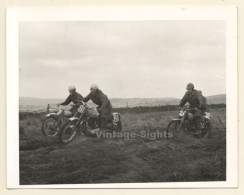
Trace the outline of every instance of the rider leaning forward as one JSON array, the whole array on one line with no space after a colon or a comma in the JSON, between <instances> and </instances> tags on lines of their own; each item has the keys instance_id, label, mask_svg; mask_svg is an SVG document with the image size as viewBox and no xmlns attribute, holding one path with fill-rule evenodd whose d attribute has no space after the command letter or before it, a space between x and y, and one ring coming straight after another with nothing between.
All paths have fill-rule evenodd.
<instances>
[{"instance_id":1,"label":"rider leaning forward","mask_svg":"<svg viewBox=\"0 0 244 195\"><path fill-rule=\"evenodd\" d=\"M89 101L90 100L97 105L98 105L97 111L99 112L99 127L104 130L106 129L108 118L111 117L112 113L112 106L110 101L106 95L99 89L98 85L94 84L90 87L90 93L82 100L85 102Z\"/></svg>"},{"instance_id":2,"label":"rider leaning forward","mask_svg":"<svg viewBox=\"0 0 244 195\"><path fill-rule=\"evenodd\" d=\"M66 105L70 104L71 102L75 105L72 105L72 108L69 110L73 113L71 114L74 115L78 108L81 104L81 100L82 102L83 100L84 99L82 95L77 92L76 91L76 87L73 85L72 85L68 87L69 94L70 94L66 99L65 101L59 104L58 105L58 106L61 105L65 106Z\"/></svg>"}]
</instances>

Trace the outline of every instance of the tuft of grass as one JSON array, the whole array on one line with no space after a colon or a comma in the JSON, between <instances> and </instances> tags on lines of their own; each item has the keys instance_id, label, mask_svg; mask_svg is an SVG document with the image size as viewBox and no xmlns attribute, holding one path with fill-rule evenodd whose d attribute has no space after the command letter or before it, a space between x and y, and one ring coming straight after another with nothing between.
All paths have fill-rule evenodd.
<instances>
[{"instance_id":1,"label":"tuft of grass","mask_svg":"<svg viewBox=\"0 0 244 195\"><path fill-rule=\"evenodd\" d=\"M79 136L71 143L67 145L60 145L57 138L52 138L43 136L40 129L43 120L46 116L31 116L26 119L20 121L20 133L25 135L20 137L20 184L67 184L90 183L122 183L145 182L167 182L200 181L226 181L226 145L225 120L225 109L216 109L211 111L212 115L212 135L210 139L203 140L191 137L183 134L170 139L158 139L154 140L138 137L134 139L107 139L91 138L83 136ZM164 131L171 119L177 117L178 112L172 111L168 112L146 113L140 115L132 114L126 114L122 116L123 122L125 123L123 131L133 131L138 133L141 130L158 131L156 130Z\"/></svg>"}]
</instances>

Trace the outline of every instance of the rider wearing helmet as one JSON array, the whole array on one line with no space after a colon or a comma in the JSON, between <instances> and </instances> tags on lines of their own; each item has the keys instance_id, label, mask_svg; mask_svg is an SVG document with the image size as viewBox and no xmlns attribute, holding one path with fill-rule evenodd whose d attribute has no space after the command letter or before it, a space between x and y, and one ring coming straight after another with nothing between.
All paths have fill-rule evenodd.
<instances>
[{"instance_id":1,"label":"rider wearing helmet","mask_svg":"<svg viewBox=\"0 0 244 195\"><path fill-rule=\"evenodd\" d=\"M66 99L65 101L57 105L67 105L71 103L71 102L75 104L73 106L70 110L72 113L73 115L77 110L77 108L81 105L81 101L83 101L83 96L77 92L76 91L76 87L73 85L72 85L68 87L68 90L70 94Z\"/></svg>"},{"instance_id":2,"label":"rider wearing helmet","mask_svg":"<svg viewBox=\"0 0 244 195\"><path fill-rule=\"evenodd\" d=\"M207 106L207 102L205 97L203 96L201 91L194 89L194 84L192 83L188 83L186 89L187 91L183 97L180 102L179 107L183 107L187 102L189 103L189 107L190 109L197 108L196 110L190 110L189 113L191 113L187 116L193 116L194 114L194 118L198 119L203 120L203 114L206 110Z\"/></svg>"},{"instance_id":3,"label":"rider wearing helmet","mask_svg":"<svg viewBox=\"0 0 244 195\"><path fill-rule=\"evenodd\" d=\"M201 110L204 112L206 111L207 101L206 97L204 97L201 90L198 91L199 95L203 98L203 103L204 104L200 105Z\"/></svg>"},{"instance_id":4,"label":"rider wearing helmet","mask_svg":"<svg viewBox=\"0 0 244 195\"><path fill-rule=\"evenodd\" d=\"M112 106L110 101L106 95L99 89L98 85L94 84L90 86L90 93L82 100L85 102L89 101L90 100L97 105L98 105L97 111L99 112L99 125L101 129L106 129L108 119L112 114Z\"/></svg>"},{"instance_id":5,"label":"rider wearing helmet","mask_svg":"<svg viewBox=\"0 0 244 195\"><path fill-rule=\"evenodd\" d=\"M180 107L184 106L188 101L189 105L189 108L197 108L204 112L206 109L206 100L203 96L201 92L195 89L194 88L194 84L190 83L188 83L186 88L187 90L187 91L181 100L179 106Z\"/></svg>"}]
</instances>

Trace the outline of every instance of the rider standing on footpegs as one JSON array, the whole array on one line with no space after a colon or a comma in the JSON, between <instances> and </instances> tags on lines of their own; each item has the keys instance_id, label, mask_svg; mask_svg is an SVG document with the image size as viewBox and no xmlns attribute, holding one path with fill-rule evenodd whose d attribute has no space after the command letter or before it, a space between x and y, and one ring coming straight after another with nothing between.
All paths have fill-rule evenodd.
<instances>
[{"instance_id":1,"label":"rider standing on footpegs","mask_svg":"<svg viewBox=\"0 0 244 195\"><path fill-rule=\"evenodd\" d=\"M73 85L72 85L68 87L68 90L70 94L66 99L65 101L59 104L58 103L58 107L60 105L67 105L71 103L71 102L75 104L71 106L73 107L69 110L73 113L71 114L74 115L81 104L83 104L80 102L84 100L82 99L84 99L82 95L77 92L76 91L76 87Z\"/></svg>"},{"instance_id":2,"label":"rider standing on footpegs","mask_svg":"<svg viewBox=\"0 0 244 195\"><path fill-rule=\"evenodd\" d=\"M189 107L190 111L189 112L188 117L193 117L196 122L197 127L201 130L202 129L204 128L202 122L204 119L203 115L207 108L207 102L205 97L203 96L201 91L194 89L194 84L190 83L188 83L186 88L187 90L187 91L184 96L181 100L179 105L180 109L182 107L188 102L190 106Z\"/></svg>"},{"instance_id":3,"label":"rider standing on footpegs","mask_svg":"<svg viewBox=\"0 0 244 195\"><path fill-rule=\"evenodd\" d=\"M112 114L112 106L110 101L106 95L99 89L98 85L94 84L90 86L90 93L82 100L85 102L89 101L90 100L97 105L98 105L97 111L99 112L99 124L100 130L106 130L108 119Z\"/></svg>"}]
</instances>

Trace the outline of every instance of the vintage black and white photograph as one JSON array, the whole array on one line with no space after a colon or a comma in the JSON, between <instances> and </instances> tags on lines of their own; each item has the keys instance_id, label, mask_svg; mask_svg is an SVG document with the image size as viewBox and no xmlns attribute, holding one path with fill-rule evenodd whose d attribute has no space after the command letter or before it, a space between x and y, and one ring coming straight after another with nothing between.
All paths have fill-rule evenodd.
<instances>
[{"instance_id":1,"label":"vintage black and white photograph","mask_svg":"<svg viewBox=\"0 0 244 195\"><path fill-rule=\"evenodd\" d=\"M85 184L144 184L152 183L227 182L227 130L227 110L228 82L227 59L227 25L225 20L196 19L110 20L105 20L55 21L19 21L18 26L18 127L18 179L20 186L33 185Z\"/></svg>"}]
</instances>

